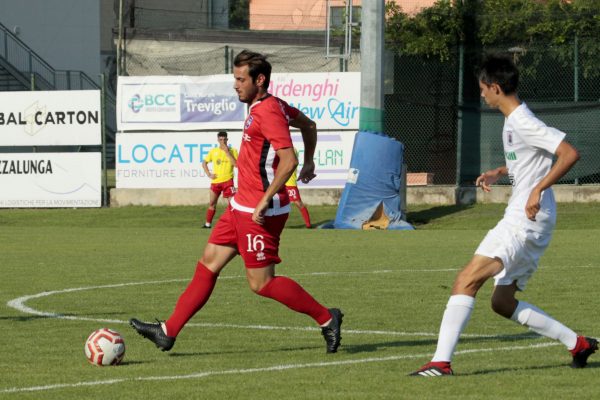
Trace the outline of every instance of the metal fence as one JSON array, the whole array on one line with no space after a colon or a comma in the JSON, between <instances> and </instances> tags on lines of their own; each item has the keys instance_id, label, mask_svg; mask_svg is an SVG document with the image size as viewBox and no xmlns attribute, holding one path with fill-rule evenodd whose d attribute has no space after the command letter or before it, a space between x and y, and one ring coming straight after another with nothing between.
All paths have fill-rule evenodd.
<instances>
[{"instance_id":1,"label":"metal fence","mask_svg":"<svg viewBox=\"0 0 600 400\"><path fill-rule=\"evenodd\" d=\"M582 51L594 38L579 38L576 42L559 47L549 45L523 49L516 48L509 43L501 47L464 50L456 47L449 60L443 62L436 58L396 55L386 68L385 101L385 132L405 144L405 156L408 172L426 172L432 174L434 184L471 184L480 173L504 164L501 136L503 118L499 111L490 109L480 100L474 64L486 52L507 52L510 48L521 71L520 96L542 121L567 133L567 138L581 152L581 160L560 183L587 184L600 184L600 73L593 66L600 66L600 55ZM243 49L248 48L268 55L275 72L360 71L360 54L356 49L349 60L325 57L325 35L322 31L323 45L315 44L315 32L308 44L290 45L286 40L290 32L272 33L257 40L236 41L235 37L224 36L221 41L202 41L203 31L195 30L173 38L157 37L156 32L151 38L130 36L124 53L126 72L131 75L203 75L231 73L233 56ZM257 33L248 31L249 37Z\"/></svg>"},{"instance_id":2,"label":"metal fence","mask_svg":"<svg viewBox=\"0 0 600 400\"><path fill-rule=\"evenodd\" d=\"M97 90L101 87L82 71L70 70L56 70L3 25L0 23L0 66L11 73L15 79L19 79L23 89L48 90ZM106 102L106 121L108 133L113 139L116 131L116 101L112 95L107 95Z\"/></svg>"}]
</instances>

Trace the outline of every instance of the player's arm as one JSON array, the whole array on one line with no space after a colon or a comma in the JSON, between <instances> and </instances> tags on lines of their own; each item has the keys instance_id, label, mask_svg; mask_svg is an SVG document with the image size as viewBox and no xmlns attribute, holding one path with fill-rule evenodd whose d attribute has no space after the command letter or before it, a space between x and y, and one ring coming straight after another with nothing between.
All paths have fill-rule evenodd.
<instances>
[{"instance_id":1,"label":"player's arm","mask_svg":"<svg viewBox=\"0 0 600 400\"><path fill-rule=\"evenodd\" d=\"M317 141L317 132L316 123L301 112L299 111L297 116L294 119L290 120L290 126L294 127L299 129L302 135L304 144L304 157L303 166L297 179L304 183L308 183L311 180L316 177L315 170L314 157Z\"/></svg>"},{"instance_id":2,"label":"player's arm","mask_svg":"<svg viewBox=\"0 0 600 400\"><path fill-rule=\"evenodd\" d=\"M295 153L292 147L277 149L276 151L279 161L273 180L265 192L262 198L257 205L252 216L253 221L261 225L264 223L264 212L267 210L270 200L274 197L296 169L298 165L298 161Z\"/></svg>"},{"instance_id":3,"label":"player's arm","mask_svg":"<svg viewBox=\"0 0 600 400\"><path fill-rule=\"evenodd\" d=\"M226 154L232 166L233 167L237 168L237 163L236 159L233 155L230 149L227 146Z\"/></svg>"},{"instance_id":4,"label":"player's arm","mask_svg":"<svg viewBox=\"0 0 600 400\"><path fill-rule=\"evenodd\" d=\"M208 166L208 162L205 160L203 160L202 165L203 168L207 177L208 177L211 179L215 179L216 177L216 175L212 174L209 169Z\"/></svg>"},{"instance_id":5,"label":"player's arm","mask_svg":"<svg viewBox=\"0 0 600 400\"><path fill-rule=\"evenodd\" d=\"M233 155L231 150L227 144L220 142L220 148L225 154L232 166L233 167L237 167L237 164L236 159Z\"/></svg>"},{"instance_id":6,"label":"player's arm","mask_svg":"<svg viewBox=\"0 0 600 400\"><path fill-rule=\"evenodd\" d=\"M487 192L491 192L491 185L498 181L502 176L508 175L508 169L505 165L492 170L487 171L481 174L476 180L476 186L481 187L483 191Z\"/></svg>"},{"instance_id":7,"label":"player's arm","mask_svg":"<svg viewBox=\"0 0 600 400\"><path fill-rule=\"evenodd\" d=\"M541 193L546 189L550 187L563 177L573 166L580 158L578 151L571 145L567 142L563 140L559 145L555 152L556 160L548 173L533 189L526 204L525 210L527 217L531 220L535 221L535 217L540 208Z\"/></svg>"}]
</instances>

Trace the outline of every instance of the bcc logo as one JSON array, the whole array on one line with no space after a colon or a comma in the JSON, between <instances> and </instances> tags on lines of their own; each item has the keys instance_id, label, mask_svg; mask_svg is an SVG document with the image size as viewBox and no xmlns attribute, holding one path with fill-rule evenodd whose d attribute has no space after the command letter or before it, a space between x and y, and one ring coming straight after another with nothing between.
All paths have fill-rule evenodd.
<instances>
[{"instance_id":1,"label":"bcc logo","mask_svg":"<svg viewBox=\"0 0 600 400\"><path fill-rule=\"evenodd\" d=\"M147 107L154 107L169 106L171 107L176 105L175 100L175 94L166 94L146 95L142 98L139 94L134 94L128 102L128 106L134 113L138 113L142 108Z\"/></svg>"}]
</instances>

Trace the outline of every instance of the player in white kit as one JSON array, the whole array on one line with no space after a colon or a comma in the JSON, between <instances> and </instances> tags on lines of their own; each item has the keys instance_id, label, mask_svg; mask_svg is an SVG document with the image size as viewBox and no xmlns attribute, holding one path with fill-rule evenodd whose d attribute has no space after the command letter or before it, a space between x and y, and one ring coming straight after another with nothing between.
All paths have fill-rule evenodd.
<instances>
[{"instance_id":1,"label":"player in white kit","mask_svg":"<svg viewBox=\"0 0 600 400\"><path fill-rule=\"evenodd\" d=\"M486 193L499 178L508 175L513 188L511 197L502 219L483 239L471 260L457 276L441 323L436 352L430 362L411 374L417 376L434 377L452 375L451 360L460 336L467 324L473 309L477 292L488 279L494 277L495 283L492 299L492 309L497 313L529 328L539 334L560 341L571 352L573 369L586 367L588 357L598 349L597 339L577 335L574 331L554 319L535 306L515 298L516 292L524 289L528 280L536 270L541 256L549 244L556 221L556 204L551 186L567 173L579 158L577 150L565 140L565 133L547 126L533 115L525 103L520 102L517 93L519 71L510 59L500 56L490 56L484 61L479 77L481 95L490 107L499 109L506 118L502 134L506 165L483 173L475 181Z\"/></svg>"}]
</instances>

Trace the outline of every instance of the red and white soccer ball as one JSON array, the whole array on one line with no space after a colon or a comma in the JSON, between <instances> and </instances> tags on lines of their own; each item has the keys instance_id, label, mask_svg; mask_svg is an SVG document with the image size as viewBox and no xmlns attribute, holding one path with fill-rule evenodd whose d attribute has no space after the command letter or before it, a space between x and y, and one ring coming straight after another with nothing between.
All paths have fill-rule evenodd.
<instances>
[{"instance_id":1,"label":"red and white soccer ball","mask_svg":"<svg viewBox=\"0 0 600 400\"><path fill-rule=\"evenodd\" d=\"M123 338L118 332L107 328L101 328L90 334L85 343L85 354L89 362L95 365L99 366L118 365L123 359L125 352L125 346Z\"/></svg>"}]
</instances>

